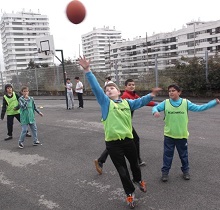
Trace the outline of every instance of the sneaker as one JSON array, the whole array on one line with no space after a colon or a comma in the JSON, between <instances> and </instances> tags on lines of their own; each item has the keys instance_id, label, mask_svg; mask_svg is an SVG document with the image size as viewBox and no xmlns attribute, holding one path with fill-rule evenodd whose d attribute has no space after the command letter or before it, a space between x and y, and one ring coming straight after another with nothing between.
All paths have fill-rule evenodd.
<instances>
[{"instance_id":1,"label":"sneaker","mask_svg":"<svg viewBox=\"0 0 220 210\"><path fill-rule=\"evenodd\" d=\"M142 192L146 192L147 191L146 187L146 183L143 181L137 182L133 180L133 183L137 185Z\"/></svg>"},{"instance_id":2,"label":"sneaker","mask_svg":"<svg viewBox=\"0 0 220 210\"><path fill-rule=\"evenodd\" d=\"M130 208L131 209L135 208L134 197L134 193L130 194L128 194L126 199L127 203Z\"/></svg>"},{"instance_id":3,"label":"sneaker","mask_svg":"<svg viewBox=\"0 0 220 210\"><path fill-rule=\"evenodd\" d=\"M183 173L183 179L186 180L190 180L190 175L187 171L187 173Z\"/></svg>"},{"instance_id":4,"label":"sneaker","mask_svg":"<svg viewBox=\"0 0 220 210\"><path fill-rule=\"evenodd\" d=\"M28 131L26 134L26 137L32 137L32 136Z\"/></svg>"},{"instance_id":5,"label":"sneaker","mask_svg":"<svg viewBox=\"0 0 220 210\"><path fill-rule=\"evenodd\" d=\"M139 166L145 166L147 164L145 162L140 159L139 162Z\"/></svg>"},{"instance_id":6,"label":"sneaker","mask_svg":"<svg viewBox=\"0 0 220 210\"><path fill-rule=\"evenodd\" d=\"M10 136L8 136L3 140L8 141L6 140L10 140L14 137Z\"/></svg>"},{"instance_id":7,"label":"sneaker","mask_svg":"<svg viewBox=\"0 0 220 210\"><path fill-rule=\"evenodd\" d=\"M102 174L102 170L103 164L96 159L94 161L97 172L101 175Z\"/></svg>"},{"instance_id":8,"label":"sneaker","mask_svg":"<svg viewBox=\"0 0 220 210\"><path fill-rule=\"evenodd\" d=\"M34 145L32 146L38 146L40 143L40 141L38 140L32 144Z\"/></svg>"},{"instance_id":9,"label":"sneaker","mask_svg":"<svg viewBox=\"0 0 220 210\"><path fill-rule=\"evenodd\" d=\"M23 143L19 142L18 145L20 149L23 149L24 147Z\"/></svg>"},{"instance_id":10,"label":"sneaker","mask_svg":"<svg viewBox=\"0 0 220 210\"><path fill-rule=\"evenodd\" d=\"M168 174L162 174L161 180L164 182L167 182L168 180Z\"/></svg>"}]
</instances>

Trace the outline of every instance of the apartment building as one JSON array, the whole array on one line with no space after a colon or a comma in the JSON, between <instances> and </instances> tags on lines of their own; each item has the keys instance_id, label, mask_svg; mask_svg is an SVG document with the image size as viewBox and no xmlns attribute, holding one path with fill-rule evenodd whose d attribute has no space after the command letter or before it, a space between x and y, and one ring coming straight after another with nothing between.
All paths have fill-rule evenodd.
<instances>
[{"instance_id":1,"label":"apartment building","mask_svg":"<svg viewBox=\"0 0 220 210\"><path fill-rule=\"evenodd\" d=\"M93 30L86 34L82 35L82 45L83 55L84 55L89 59L91 59L91 67L93 71L100 72L107 72L110 70L110 66L108 60L106 64L104 49L105 51L106 46L109 53L109 47L111 43L116 43L121 42L121 32L116 30L114 26L112 29L107 26L106 27L100 28L93 28Z\"/></svg>"},{"instance_id":2,"label":"apartment building","mask_svg":"<svg viewBox=\"0 0 220 210\"><path fill-rule=\"evenodd\" d=\"M50 34L49 21L48 17L46 15L42 15L39 13L27 12L23 12L13 13L3 13L1 17L0 25L1 33L1 41L2 45L5 70L4 75L5 73L6 82L10 82L13 75L17 75L22 69L26 69L29 62L33 59L36 64L52 64L53 60L53 56L49 56L46 58L38 58L36 42L36 38L48 35Z\"/></svg>"},{"instance_id":3,"label":"apartment building","mask_svg":"<svg viewBox=\"0 0 220 210\"><path fill-rule=\"evenodd\" d=\"M109 62L111 63L110 75L112 76L114 81L118 81L122 85L126 79L130 77L136 80L142 75L149 71L154 71L155 69L164 70L168 67L175 65L176 61L182 57L193 57L193 56L205 58L206 51L209 56L213 56L216 52L220 52L220 20L216 21L211 21L207 22L199 21L188 22L182 29L166 33L155 34L151 36L143 38L139 37L131 41L124 41L120 43L111 44L110 46L105 48L105 62L107 67Z\"/></svg>"}]
</instances>

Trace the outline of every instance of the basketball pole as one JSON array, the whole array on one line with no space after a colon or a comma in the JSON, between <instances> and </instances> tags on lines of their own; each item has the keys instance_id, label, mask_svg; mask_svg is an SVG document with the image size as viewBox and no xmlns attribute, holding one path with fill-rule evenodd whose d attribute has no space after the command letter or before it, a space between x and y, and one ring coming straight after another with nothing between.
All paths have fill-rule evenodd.
<instances>
[{"instance_id":1,"label":"basketball pole","mask_svg":"<svg viewBox=\"0 0 220 210\"><path fill-rule=\"evenodd\" d=\"M60 60L55 54L55 56L60 62L62 64L63 72L64 81L64 85L66 85L66 75L64 61L63 50L54 50L61 53L61 59L63 60ZM66 104L67 110L68 108L68 103L67 92L67 88L65 88L65 92Z\"/></svg>"}]
</instances>

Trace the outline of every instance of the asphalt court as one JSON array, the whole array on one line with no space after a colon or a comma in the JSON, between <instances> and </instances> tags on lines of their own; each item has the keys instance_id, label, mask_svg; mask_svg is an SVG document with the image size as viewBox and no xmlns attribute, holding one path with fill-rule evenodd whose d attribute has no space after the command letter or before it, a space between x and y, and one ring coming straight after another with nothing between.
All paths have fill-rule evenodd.
<instances>
[{"instance_id":1,"label":"asphalt court","mask_svg":"<svg viewBox=\"0 0 220 210\"><path fill-rule=\"evenodd\" d=\"M38 137L42 144L36 147L32 146L32 138L25 138L24 149L18 149L17 143L21 129L19 123L15 120L14 126L13 139L8 141L4 141L6 134L6 118L1 122L0 131L0 209L21 210L61 209L66 210L74 209L79 210L96 210L129 209L125 201L125 195L118 175L109 157L104 167L102 175L98 175L93 162L105 148L103 127L100 121L101 115L98 103L94 100L84 100L84 109L66 110L65 100L48 100L36 97L36 104L44 114L44 118L36 115L38 130ZM220 209L220 170L219 166L220 160L220 143L219 139L220 111L219 105L214 108L200 113L189 112L189 157L191 181L182 180L180 168L181 164L176 150L170 174L169 182L165 183L160 182L163 147L163 114L159 119L152 116L150 107L144 107L134 112L133 125L140 136L141 156L147 165L141 168L143 178L147 183L147 193L143 193L137 188L135 192L136 209L141 210L215 210ZM75 100L75 106L79 101Z\"/></svg>"}]
</instances>

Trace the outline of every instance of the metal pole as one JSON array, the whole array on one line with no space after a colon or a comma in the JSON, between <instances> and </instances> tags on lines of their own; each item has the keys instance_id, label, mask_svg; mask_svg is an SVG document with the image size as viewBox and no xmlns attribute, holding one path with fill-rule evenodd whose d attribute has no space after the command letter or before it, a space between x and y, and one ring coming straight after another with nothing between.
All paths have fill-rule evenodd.
<instances>
[{"instance_id":1,"label":"metal pole","mask_svg":"<svg viewBox=\"0 0 220 210\"><path fill-rule=\"evenodd\" d=\"M205 70L207 71L205 73L206 77L206 83L208 83L208 52L206 49L205 54L206 66Z\"/></svg>"},{"instance_id":2,"label":"metal pole","mask_svg":"<svg viewBox=\"0 0 220 210\"><path fill-rule=\"evenodd\" d=\"M80 43L79 45L79 58L81 53L80 50Z\"/></svg>"},{"instance_id":3,"label":"metal pole","mask_svg":"<svg viewBox=\"0 0 220 210\"><path fill-rule=\"evenodd\" d=\"M61 60L55 55L56 58L61 62L63 70L64 84L65 86L66 84L66 75L64 61L63 50L54 50L60 52L61 54ZM66 102L66 106L68 110L68 101L67 94L67 90L65 87L65 92Z\"/></svg>"},{"instance_id":4,"label":"metal pole","mask_svg":"<svg viewBox=\"0 0 220 210\"><path fill-rule=\"evenodd\" d=\"M115 65L114 65L116 77L116 83L119 87L119 81L118 68L117 61L115 61Z\"/></svg>"},{"instance_id":5,"label":"metal pole","mask_svg":"<svg viewBox=\"0 0 220 210\"><path fill-rule=\"evenodd\" d=\"M111 74L111 62L110 49L110 36L109 39L109 66L110 76Z\"/></svg>"},{"instance_id":6,"label":"metal pole","mask_svg":"<svg viewBox=\"0 0 220 210\"><path fill-rule=\"evenodd\" d=\"M155 75L156 87L158 87L158 68L157 59L157 55L155 55Z\"/></svg>"},{"instance_id":7,"label":"metal pole","mask_svg":"<svg viewBox=\"0 0 220 210\"><path fill-rule=\"evenodd\" d=\"M18 89L20 89L20 83L18 75L17 63L16 54L13 56L15 56L15 60L16 64L15 63L16 72L16 76Z\"/></svg>"},{"instance_id":8,"label":"metal pole","mask_svg":"<svg viewBox=\"0 0 220 210\"><path fill-rule=\"evenodd\" d=\"M36 84L37 94L38 96L38 81L37 77L36 66L35 68L35 80Z\"/></svg>"},{"instance_id":9,"label":"metal pole","mask_svg":"<svg viewBox=\"0 0 220 210\"><path fill-rule=\"evenodd\" d=\"M149 66L148 57L148 45L147 41L148 43L147 38L147 31L146 33L146 51L147 57L146 55L147 66L147 70L149 70Z\"/></svg>"},{"instance_id":10,"label":"metal pole","mask_svg":"<svg viewBox=\"0 0 220 210\"><path fill-rule=\"evenodd\" d=\"M195 56L195 52L196 54L195 49L195 21L193 25L194 27L194 58Z\"/></svg>"},{"instance_id":11,"label":"metal pole","mask_svg":"<svg viewBox=\"0 0 220 210\"><path fill-rule=\"evenodd\" d=\"M1 69L1 62L0 65L0 70L1 78L2 92L4 91L3 82L3 73Z\"/></svg>"}]
</instances>

